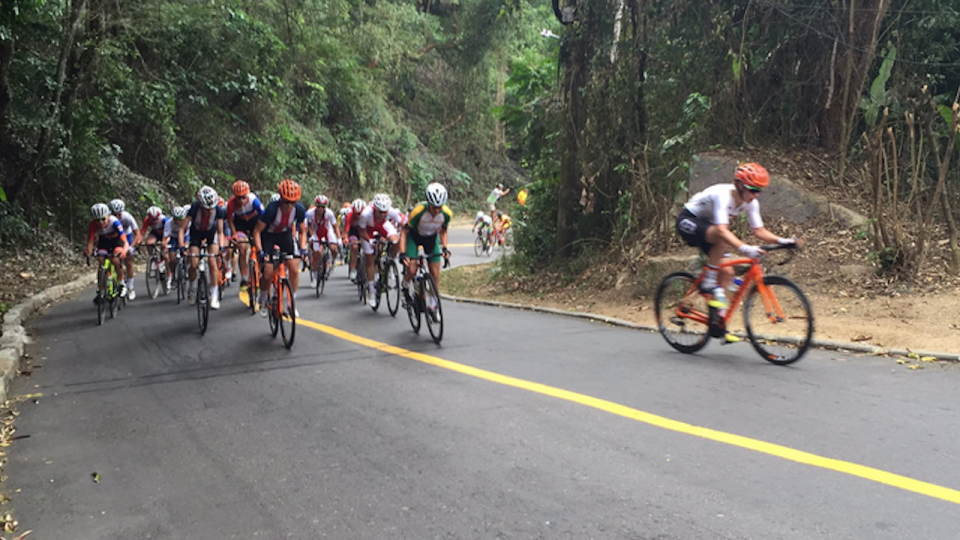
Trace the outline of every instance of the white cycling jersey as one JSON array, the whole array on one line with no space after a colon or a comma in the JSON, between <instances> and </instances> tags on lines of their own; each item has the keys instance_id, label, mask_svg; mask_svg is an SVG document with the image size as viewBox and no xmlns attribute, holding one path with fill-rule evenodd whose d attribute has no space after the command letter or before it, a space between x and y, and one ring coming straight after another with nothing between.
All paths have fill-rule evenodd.
<instances>
[{"instance_id":1,"label":"white cycling jersey","mask_svg":"<svg viewBox=\"0 0 960 540\"><path fill-rule=\"evenodd\" d=\"M763 222L760 215L758 199L755 199L749 203L742 203L738 206L734 206L733 192L737 188L732 184L715 184L696 194L685 204L685 208L695 215L716 225L728 225L731 217L745 213L749 224L752 229L763 228Z\"/></svg>"},{"instance_id":2,"label":"white cycling jersey","mask_svg":"<svg viewBox=\"0 0 960 540\"><path fill-rule=\"evenodd\" d=\"M328 208L323 209L322 215L318 218L318 207L312 207L306 211L306 223L310 241L314 243L314 250L319 249L319 238L325 238L329 244L337 244L336 225L336 221L335 214Z\"/></svg>"}]
</instances>

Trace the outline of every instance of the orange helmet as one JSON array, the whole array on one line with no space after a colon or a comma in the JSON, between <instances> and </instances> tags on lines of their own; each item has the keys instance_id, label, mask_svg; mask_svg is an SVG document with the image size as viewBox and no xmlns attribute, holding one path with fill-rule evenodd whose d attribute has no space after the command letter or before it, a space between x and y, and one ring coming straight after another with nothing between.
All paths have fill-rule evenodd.
<instances>
[{"instance_id":1,"label":"orange helmet","mask_svg":"<svg viewBox=\"0 0 960 540\"><path fill-rule=\"evenodd\" d=\"M768 171L762 166L756 163L742 163L736 170L734 178L742 182L747 186L757 189L764 189L769 186L770 179Z\"/></svg>"},{"instance_id":2,"label":"orange helmet","mask_svg":"<svg viewBox=\"0 0 960 540\"><path fill-rule=\"evenodd\" d=\"M219 197L218 204L218 206L223 207L226 205L226 201L221 197Z\"/></svg>"},{"instance_id":3,"label":"orange helmet","mask_svg":"<svg viewBox=\"0 0 960 540\"><path fill-rule=\"evenodd\" d=\"M290 202L296 202L301 198L302 192L300 185L290 179L283 179L278 186L278 191L283 201Z\"/></svg>"},{"instance_id":4,"label":"orange helmet","mask_svg":"<svg viewBox=\"0 0 960 540\"><path fill-rule=\"evenodd\" d=\"M232 186L232 191L235 196L240 197L247 195L250 191L250 187L248 183L242 180L236 180Z\"/></svg>"}]
</instances>

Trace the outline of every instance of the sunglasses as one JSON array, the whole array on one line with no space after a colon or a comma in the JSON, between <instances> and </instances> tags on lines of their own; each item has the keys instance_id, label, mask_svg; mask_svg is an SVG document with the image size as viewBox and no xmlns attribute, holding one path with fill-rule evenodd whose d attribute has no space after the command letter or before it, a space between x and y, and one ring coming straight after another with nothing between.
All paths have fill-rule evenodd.
<instances>
[{"instance_id":1,"label":"sunglasses","mask_svg":"<svg viewBox=\"0 0 960 540\"><path fill-rule=\"evenodd\" d=\"M744 185L745 189L746 189L751 192L758 194L764 191L760 188Z\"/></svg>"}]
</instances>

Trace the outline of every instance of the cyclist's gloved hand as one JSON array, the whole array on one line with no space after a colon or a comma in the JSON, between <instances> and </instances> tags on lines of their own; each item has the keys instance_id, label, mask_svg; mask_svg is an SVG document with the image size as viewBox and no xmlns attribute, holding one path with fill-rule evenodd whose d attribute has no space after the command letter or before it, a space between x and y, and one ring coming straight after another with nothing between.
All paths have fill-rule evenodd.
<instances>
[{"instance_id":1,"label":"cyclist's gloved hand","mask_svg":"<svg viewBox=\"0 0 960 540\"><path fill-rule=\"evenodd\" d=\"M451 252L449 250L445 245L442 249L443 255L445 258L449 258L451 256Z\"/></svg>"},{"instance_id":2,"label":"cyclist's gloved hand","mask_svg":"<svg viewBox=\"0 0 960 540\"><path fill-rule=\"evenodd\" d=\"M795 238L779 238L777 241L778 244L783 245L796 245L797 243L797 239Z\"/></svg>"},{"instance_id":3,"label":"cyclist's gloved hand","mask_svg":"<svg viewBox=\"0 0 960 540\"><path fill-rule=\"evenodd\" d=\"M760 247L746 244L742 244L737 250L743 255L750 258L757 258L764 252Z\"/></svg>"},{"instance_id":4,"label":"cyclist's gloved hand","mask_svg":"<svg viewBox=\"0 0 960 540\"><path fill-rule=\"evenodd\" d=\"M401 265L405 265L407 263L408 257L405 253L400 253L398 257L398 260Z\"/></svg>"}]
</instances>

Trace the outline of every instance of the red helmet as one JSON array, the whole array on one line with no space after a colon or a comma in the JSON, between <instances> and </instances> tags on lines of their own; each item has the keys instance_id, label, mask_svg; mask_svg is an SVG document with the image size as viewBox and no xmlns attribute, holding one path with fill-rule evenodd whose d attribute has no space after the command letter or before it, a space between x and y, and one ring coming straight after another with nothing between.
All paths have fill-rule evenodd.
<instances>
[{"instance_id":1,"label":"red helmet","mask_svg":"<svg viewBox=\"0 0 960 540\"><path fill-rule=\"evenodd\" d=\"M240 197L247 195L250 191L250 187L248 183L242 180L237 180L232 186L232 191L235 196Z\"/></svg>"},{"instance_id":2,"label":"red helmet","mask_svg":"<svg viewBox=\"0 0 960 540\"><path fill-rule=\"evenodd\" d=\"M329 202L329 198L324 195L321 194L316 197L315 201L315 205L320 207L324 207L328 206Z\"/></svg>"},{"instance_id":3,"label":"red helmet","mask_svg":"<svg viewBox=\"0 0 960 540\"><path fill-rule=\"evenodd\" d=\"M299 184L290 179L285 179L278 184L278 191L282 200L286 202L296 202L301 198L302 190Z\"/></svg>"},{"instance_id":4,"label":"red helmet","mask_svg":"<svg viewBox=\"0 0 960 540\"><path fill-rule=\"evenodd\" d=\"M734 178L742 182L747 186L757 189L766 189L769 185L770 179L768 171L762 166L756 163L742 163L736 170Z\"/></svg>"}]
</instances>

